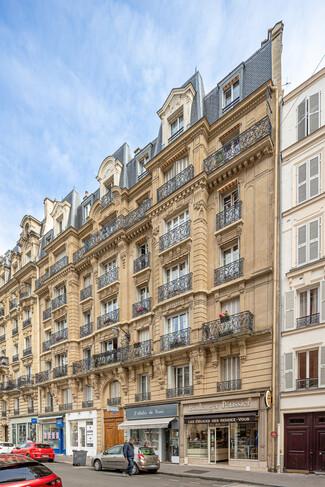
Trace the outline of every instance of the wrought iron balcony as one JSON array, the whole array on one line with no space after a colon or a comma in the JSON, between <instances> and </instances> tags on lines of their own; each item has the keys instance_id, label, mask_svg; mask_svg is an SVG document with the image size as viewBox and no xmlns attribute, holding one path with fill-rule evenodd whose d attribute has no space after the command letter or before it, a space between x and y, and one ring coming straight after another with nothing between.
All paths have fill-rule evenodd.
<instances>
[{"instance_id":1,"label":"wrought iron balcony","mask_svg":"<svg viewBox=\"0 0 325 487\"><path fill-rule=\"evenodd\" d=\"M119 320L119 310L118 308L116 309L111 311L97 318L97 329L101 329L110 325L118 322Z\"/></svg>"},{"instance_id":2,"label":"wrought iron balcony","mask_svg":"<svg viewBox=\"0 0 325 487\"><path fill-rule=\"evenodd\" d=\"M53 405L50 405L45 407L45 411L46 413L53 412L54 408L53 409Z\"/></svg>"},{"instance_id":3,"label":"wrought iron balcony","mask_svg":"<svg viewBox=\"0 0 325 487\"><path fill-rule=\"evenodd\" d=\"M83 257L85 253L85 246L83 246L75 252L73 254L73 263L75 264L79 262Z\"/></svg>"},{"instance_id":4,"label":"wrought iron balcony","mask_svg":"<svg viewBox=\"0 0 325 487\"><path fill-rule=\"evenodd\" d=\"M127 229L142 219L146 216L145 213L152 205L152 199L147 199L137 208L129 213L128 215L124 216L123 217L123 226L126 230Z\"/></svg>"},{"instance_id":5,"label":"wrought iron balcony","mask_svg":"<svg viewBox=\"0 0 325 487\"><path fill-rule=\"evenodd\" d=\"M82 338L89 335L93 333L93 322L90 322L85 324L80 327L80 338Z\"/></svg>"},{"instance_id":6,"label":"wrought iron balcony","mask_svg":"<svg viewBox=\"0 0 325 487\"><path fill-rule=\"evenodd\" d=\"M150 254L149 252L143 255L134 260L134 274L150 266Z\"/></svg>"},{"instance_id":7,"label":"wrought iron balcony","mask_svg":"<svg viewBox=\"0 0 325 487\"><path fill-rule=\"evenodd\" d=\"M0 309L0 317L3 317L5 315L5 311L3 307L1 308Z\"/></svg>"},{"instance_id":8,"label":"wrought iron balcony","mask_svg":"<svg viewBox=\"0 0 325 487\"><path fill-rule=\"evenodd\" d=\"M183 127L181 128L176 132L168 139L168 143L171 143L172 142L183 133L184 129Z\"/></svg>"},{"instance_id":9,"label":"wrought iron balcony","mask_svg":"<svg viewBox=\"0 0 325 487\"><path fill-rule=\"evenodd\" d=\"M94 404L93 401L94 400L86 400L88 401L83 401L82 404L82 408L92 408Z\"/></svg>"},{"instance_id":10,"label":"wrought iron balcony","mask_svg":"<svg viewBox=\"0 0 325 487\"><path fill-rule=\"evenodd\" d=\"M34 383L34 379L32 375L23 375L25 376L20 376L17 380L17 385L19 388L24 387L28 387L33 385Z\"/></svg>"},{"instance_id":11,"label":"wrought iron balcony","mask_svg":"<svg viewBox=\"0 0 325 487\"><path fill-rule=\"evenodd\" d=\"M187 291L192 289L192 273L182 276L163 285L158 287L158 302L165 300L183 293Z\"/></svg>"},{"instance_id":12,"label":"wrought iron balcony","mask_svg":"<svg viewBox=\"0 0 325 487\"><path fill-rule=\"evenodd\" d=\"M24 290L26 291L21 291L19 292L20 300L20 301L26 298L31 296L31 290L29 289Z\"/></svg>"},{"instance_id":13,"label":"wrought iron balcony","mask_svg":"<svg viewBox=\"0 0 325 487\"><path fill-rule=\"evenodd\" d=\"M91 358L86 358L72 363L72 371L73 375L80 373L88 372L88 371L92 370L92 358L90 357Z\"/></svg>"},{"instance_id":14,"label":"wrought iron balcony","mask_svg":"<svg viewBox=\"0 0 325 487\"><path fill-rule=\"evenodd\" d=\"M107 272L99 277L97 282L98 284L98 290L99 290L109 285L118 280L118 267L113 267Z\"/></svg>"},{"instance_id":15,"label":"wrought iron balcony","mask_svg":"<svg viewBox=\"0 0 325 487\"><path fill-rule=\"evenodd\" d=\"M46 382L50 380L50 372L51 371L47 370L35 374L35 383L41 383Z\"/></svg>"},{"instance_id":16,"label":"wrought iron balcony","mask_svg":"<svg viewBox=\"0 0 325 487\"><path fill-rule=\"evenodd\" d=\"M116 349L111 351L107 351L97 354L93 355L93 368L97 368L103 366L109 365L120 361L119 350Z\"/></svg>"},{"instance_id":17,"label":"wrought iron balcony","mask_svg":"<svg viewBox=\"0 0 325 487\"><path fill-rule=\"evenodd\" d=\"M5 367L9 366L9 358L6 356L0 356L0 367Z\"/></svg>"},{"instance_id":18,"label":"wrought iron balcony","mask_svg":"<svg viewBox=\"0 0 325 487\"><path fill-rule=\"evenodd\" d=\"M31 318L29 318L23 321L23 328L25 328L31 325Z\"/></svg>"},{"instance_id":19,"label":"wrought iron balcony","mask_svg":"<svg viewBox=\"0 0 325 487\"><path fill-rule=\"evenodd\" d=\"M178 243L184 240L190 236L190 219L184 223L176 227L170 231L166 233L159 238L159 253Z\"/></svg>"},{"instance_id":20,"label":"wrought iron balcony","mask_svg":"<svg viewBox=\"0 0 325 487\"><path fill-rule=\"evenodd\" d=\"M6 340L6 336L5 333L4 333L0 335L0 343L4 342Z\"/></svg>"},{"instance_id":21,"label":"wrought iron balcony","mask_svg":"<svg viewBox=\"0 0 325 487\"><path fill-rule=\"evenodd\" d=\"M84 245L84 253L90 250L98 244L123 227L123 217L119 216L109 222L98 231L85 240Z\"/></svg>"},{"instance_id":22,"label":"wrought iron balcony","mask_svg":"<svg viewBox=\"0 0 325 487\"><path fill-rule=\"evenodd\" d=\"M72 403L68 403L64 404L60 404L59 407L59 411L72 410Z\"/></svg>"},{"instance_id":23,"label":"wrought iron balcony","mask_svg":"<svg viewBox=\"0 0 325 487\"><path fill-rule=\"evenodd\" d=\"M242 152L253 145L267 135L271 135L271 125L268 117L266 116L244 132L230 141L214 153L204 160L204 169L208 175L209 174L216 169L220 167Z\"/></svg>"},{"instance_id":24,"label":"wrought iron balcony","mask_svg":"<svg viewBox=\"0 0 325 487\"><path fill-rule=\"evenodd\" d=\"M189 165L188 167L179 173L159 188L157 190L157 201L159 202L171 194L191 180L193 179L194 173L194 169L193 165Z\"/></svg>"},{"instance_id":25,"label":"wrought iron balcony","mask_svg":"<svg viewBox=\"0 0 325 487\"><path fill-rule=\"evenodd\" d=\"M216 231L217 231L241 219L241 211L242 203L243 202L239 201L233 205L229 207L225 207L223 211L216 215Z\"/></svg>"},{"instance_id":26,"label":"wrought iron balcony","mask_svg":"<svg viewBox=\"0 0 325 487\"><path fill-rule=\"evenodd\" d=\"M136 343L133 345L125 347L119 349L119 361L123 362L127 362L151 356L152 351L151 344L151 340L147 340L140 342Z\"/></svg>"},{"instance_id":27,"label":"wrought iron balcony","mask_svg":"<svg viewBox=\"0 0 325 487\"><path fill-rule=\"evenodd\" d=\"M52 311L51 307L46 308L48 309L43 310L43 321L45 321L51 317L51 311Z\"/></svg>"},{"instance_id":28,"label":"wrought iron balcony","mask_svg":"<svg viewBox=\"0 0 325 487\"><path fill-rule=\"evenodd\" d=\"M11 379L4 385L4 389L2 390L9 391L16 390L17 388L17 380L15 379Z\"/></svg>"},{"instance_id":29,"label":"wrought iron balcony","mask_svg":"<svg viewBox=\"0 0 325 487\"><path fill-rule=\"evenodd\" d=\"M151 298L149 297L132 305L132 314L133 318L140 316L147 313L151 311Z\"/></svg>"},{"instance_id":30,"label":"wrought iron balcony","mask_svg":"<svg viewBox=\"0 0 325 487\"><path fill-rule=\"evenodd\" d=\"M318 313L313 314L308 316L297 318L297 328L303 328L308 327L319 324L320 322L320 314Z\"/></svg>"},{"instance_id":31,"label":"wrought iron balcony","mask_svg":"<svg viewBox=\"0 0 325 487\"><path fill-rule=\"evenodd\" d=\"M63 329L52 334L50 338L50 342L51 346L55 344L64 340L67 340L68 336L68 331L67 327Z\"/></svg>"},{"instance_id":32,"label":"wrought iron balcony","mask_svg":"<svg viewBox=\"0 0 325 487\"><path fill-rule=\"evenodd\" d=\"M249 311L245 311L232 315L230 315L228 320L226 317L202 324L202 341L205 342L213 340L217 340L222 337L231 337L237 334L247 334L253 331L253 321L254 315Z\"/></svg>"},{"instance_id":33,"label":"wrought iron balcony","mask_svg":"<svg viewBox=\"0 0 325 487\"><path fill-rule=\"evenodd\" d=\"M106 194L102 196L101 201L101 208L103 209L107 207L109 205L114 201L114 198L112 193L110 189L109 188Z\"/></svg>"},{"instance_id":34,"label":"wrought iron balcony","mask_svg":"<svg viewBox=\"0 0 325 487\"><path fill-rule=\"evenodd\" d=\"M228 381L217 382L217 392L223 392L236 390L240 390L241 388L241 379L237 379L233 380L226 380Z\"/></svg>"},{"instance_id":35,"label":"wrought iron balcony","mask_svg":"<svg viewBox=\"0 0 325 487\"><path fill-rule=\"evenodd\" d=\"M29 407L28 408L28 414L33 414L34 412L34 408L35 407L31 406Z\"/></svg>"},{"instance_id":36,"label":"wrought iron balcony","mask_svg":"<svg viewBox=\"0 0 325 487\"><path fill-rule=\"evenodd\" d=\"M296 382L296 388L297 390L304 389L313 389L318 388L318 377L316 377L314 378L297 379Z\"/></svg>"},{"instance_id":37,"label":"wrought iron balcony","mask_svg":"<svg viewBox=\"0 0 325 487\"><path fill-rule=\"evenodd\" d=\"M68 294L64 293L57 296L57 297L52 300L52 307L51 305L52 311L53 311L58 308L62 306L67 303L67 295Z\"/></svg>"},{"instance_id":38,"label":"wrought iron balcony","mask_svg":"<svg viewBox=\"0 0 325 487\"><path fill-rule=\"evenodd\" d=\"M243 276L244 270L244 258L240 258L240 259L225 265L219 268L214 270L214 286L220 285Z\"/></svg>"},{"instance_id":39,"label":"wrought iron balcony","mask_svg":"<svg viewBox=\"0 0 325 487\"><path fill-rule=\"evenodd\" d=\"M16 354L12 356L12 362L17 362L19 359L19 354Z\"/></svg>"},{"instance_id":40,"label":"wrought iron balcony","mask_svg":"<svg viewBox=\"0 0 325 487\"><path fill-rule=\"evenodd\" d=\"M92 285L89 285L80 291L80 301L82 301L90 297L92 297Z\"/></svg>"},{"instance_id":41,"label":"wrought iron balcony","mask_svg":"<svg viewBox=\"0 0 325 487\"><path fill-rule=\"evenodd\" d=\"M32 348L31 346L26 348L23 351L23 356L25 357L32 354Z\"/></svg>"},{"instance_id":42,"label":"wrought iron balcony","mask_svg":"<svg viewBox=\"0 0 325 487\"><path fill-rule=\"evenodd\" d=\"M180 397L193 395L193 385L189 386L181 387L177 388L167 389L166 393L166 397L169 398Z\"/></svg>"},{"instance_id":43,"label":"wrought iron balcony","mask_svg":"<svg viewBox=\"0 0 325 487\"><path fill-rule=\"evenodd\" d=\"M149 392L144 392L142 393L137 393L135 396L135 402L138 402L147 401L151 400L151 393Z\"/></svg>"},{"instance_id":44,"label":"wrought iron balcony","mask_svg":"<svg viewBox=\"0 0 325 487\"><path fill-rule=\"evenodd\" d=\"M65 256L59 260L54 264L50 267L50 276L52 276L68 265L68 256Z\"/></svg>"},{"instance_id":45,"label":"wrought iron balcony","mask_svg":"<svg viewBox=\"0 0 325 487\"><path fill-rule=\"evenodd\" d=\"M46 340L46 341L42 343L42 352L46 352L50 350L51 342L51 340L50 339Z\"/></svg>"},{"instance_id":46,"label":"wrought iron balcony","mask_svg":"<svg viewBox=\"0 0 325 487\"><path fill-rule=\"evenodd\" d=\"M9 302L9 309L10 311L18 306L18 303L16 298L10 301Z\"/></svg>"},{"instance_id":47,"label":"wrought iron balcony","mask_svg":"<svg viewBox=\"0 0 325 487\"><path fill-rule=\"evenodd\" d=\"M223 114L232 109L235 105L239 103L240 99L240 97L235 98L232 102L228 104L224 107L222 109Z\"/></svg>"},{"instance_id":48,"label":"wrought iron balcony","mask_svg":"<svg viewBox=\"0 0 325 487\"><path fill-rule=\"evenodd\" d=\"M64 366L60 366L53 368L53 379L67 376L68 370L68 366L66 365L62 365Z\"/></svg>"},{"instance_id":49,"label":"wrought iron balcony","mask_svg":"<svg viewBox=\"0 0 325 487\"><path fill-rule=\"evenodd\" d=\"M12 336L16 336L14 335L18 334L18 326L14 328L13 328L12 332Z\"/></svg>"},{"instance_id":50,"label":"wrought iron balcony","mask_svg":"<svg viewBox=\"0 0 325 487\"><path fill-rule=\"evenodd\" d=\"M108 399L107 400L107 406L119 406L121 403L121 397L116 397Z\"/></svg>"},{"instance_id":51,"label":"wrought iron balcony","mask_svg":"<svg viewBox=\"0 0 325 487\"><path fill-rule=\"evenodd\" d=\"M181 330L168 334L164 335L160 337L160 350L162 351L166 351L170 350L190 344L190 328L186 328L182 330Z\"/></svg>"},{"instance_id":52,"label":"wrought iron balcony","mask_svg":"<svg viewBox=\"0 0 325 487\"><path fill-rule=\"evenodd\" d=\"M14 409L14 416L20 415L19 414L19 409Z\"/></svg>"},{"instance_id":53,"label":"wrought iron balcony","mask_svg":"<svg viewBox=\"0 0 325 487\"><path fill-rule=\"evenodd\" d=\"M36 279L35 284L35 290L36 290L43 286L44 282L49 278L49 273L48 271L44 273L40 278Z\"/></svg>"}]
</instances>

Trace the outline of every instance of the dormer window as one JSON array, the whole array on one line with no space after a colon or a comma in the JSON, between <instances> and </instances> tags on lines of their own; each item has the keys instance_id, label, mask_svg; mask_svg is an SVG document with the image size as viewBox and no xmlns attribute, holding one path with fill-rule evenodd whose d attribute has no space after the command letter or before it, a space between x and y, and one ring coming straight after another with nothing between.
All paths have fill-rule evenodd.
<instances>
[{"instance_id":1,"label":"dormer window","mask_svg":"<svg viewBox=\"0 0 325 487\"><path fill-rule=\"evenodd\" d=\"M57 223L58 233L59 235L63 230L63 217L59 218L61 219L57 219Z\"/></svg>"},{"instance_id":2,"label":"dormer window","mask_svg":"<svg viewBox=\"0 0 325 487\"><path fill-rule=\"evenodd\" d=\"M89 216L91 207L91 203L90 202L86 205L85 205L84 209L85 219Z\"/></svg>"},{"instance_id":3,"label":"dormer window","mask_svg":"<svg viewBox=\"0 0 325 487\"><path fill-rule=\"evenodd\" d=\"M223 91L223 112L225 112L232 108L236 103L238 103L240 95L240 86L239 79L236 79L236 80L232 82L227 85L226 86Z\"/></svg>"},{"instance_id":4,"label":"dormer window","mask_svg":"<svg viewBox=\"0 0 325 487\"><path fill-rule=\"evenodd\" d=\"M170 122L170 137L168 141L171 142L183 133L184 124L183 113L181 113L174 119Z\"/></svg>"},{"instance_id":5,"label":"dormer window","mask_svg":"<svg viewBox=\"0 0 325 487\"><path fill-rule=\"evenodd\" d=\"M143 157L139 159L138 164L138 170L139 178L145 174L146 172L145 166L146 164L149 160L149 155L148 153L143 156Z\"/></svg>"}]
</instances>

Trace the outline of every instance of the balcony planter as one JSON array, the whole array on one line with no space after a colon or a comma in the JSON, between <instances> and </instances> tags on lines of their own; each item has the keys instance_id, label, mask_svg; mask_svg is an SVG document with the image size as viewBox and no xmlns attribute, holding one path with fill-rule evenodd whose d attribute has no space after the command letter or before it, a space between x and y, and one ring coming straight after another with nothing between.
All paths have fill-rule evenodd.
<instances>
[{"instance_id":1,"label":"balcony planter","mask_svg":"<svg viewBox=\"0 0 325 487\"><path fill-rule=\"evenodd\" d=\"M141 344L141 342L135 342L133 346L134 346L135 350L137 348L140 348Z\"/></svg>"},{"instance_id":2,"label":"balcony planter","mask_svg":"<svg viewBox=\"0 0 325 487\"><path fill-rule=\"evenodd\" d=\"M220 322L223 323L228 322L230 319L230 317L227 311L227 309L224 313L219 315Z\"/></svg>"},{"instance_id":3,"label":"balcony planter","mask_svg":"<svg viewBox=\"0 0 325 487\"><path fill-rule=\"evenodd\" d=\"M148 311L146 307L144 306L139 306L136 310L135 309L136 313L140 314L141 313L146 312Z\"/></svg>"}]
</instances>

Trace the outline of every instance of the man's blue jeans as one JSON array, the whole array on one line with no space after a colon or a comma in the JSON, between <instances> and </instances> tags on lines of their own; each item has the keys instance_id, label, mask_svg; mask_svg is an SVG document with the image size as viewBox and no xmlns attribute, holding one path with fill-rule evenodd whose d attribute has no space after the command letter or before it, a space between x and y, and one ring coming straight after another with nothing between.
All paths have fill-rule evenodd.
<instances>
[{"instance_id":1,"label":"man's blue jeans","mask_svg":"<svg viewBox=\"0 0 325 487\"><path fill-rule=\"evenodd\" d=\"M126 474L131 475L132 475L133 470L134 466L134 458L130 458L129 456L128 461L128 465L125 471Z\"/></svg>"}]
</instances>

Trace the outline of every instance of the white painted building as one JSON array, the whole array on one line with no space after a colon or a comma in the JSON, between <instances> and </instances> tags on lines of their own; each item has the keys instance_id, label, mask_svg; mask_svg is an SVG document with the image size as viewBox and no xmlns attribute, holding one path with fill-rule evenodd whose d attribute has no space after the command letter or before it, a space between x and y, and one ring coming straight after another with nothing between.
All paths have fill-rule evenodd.
<instances>
[{"instance_id":1,"label":"white painted building","mask_svg":"<svg viewBox=\"0 0 325 487\"><path fill-rule=\"evenodd\" d=\"M325 68L310 78L284 98L282 109L281 149L282 153L281 170L281 289L281 311L280 315L281 329L280 351L281 365L281 403L280 459L287 470L300 470L312 472L325 470L325 209Z\"/></svg>"}]
</instances>

